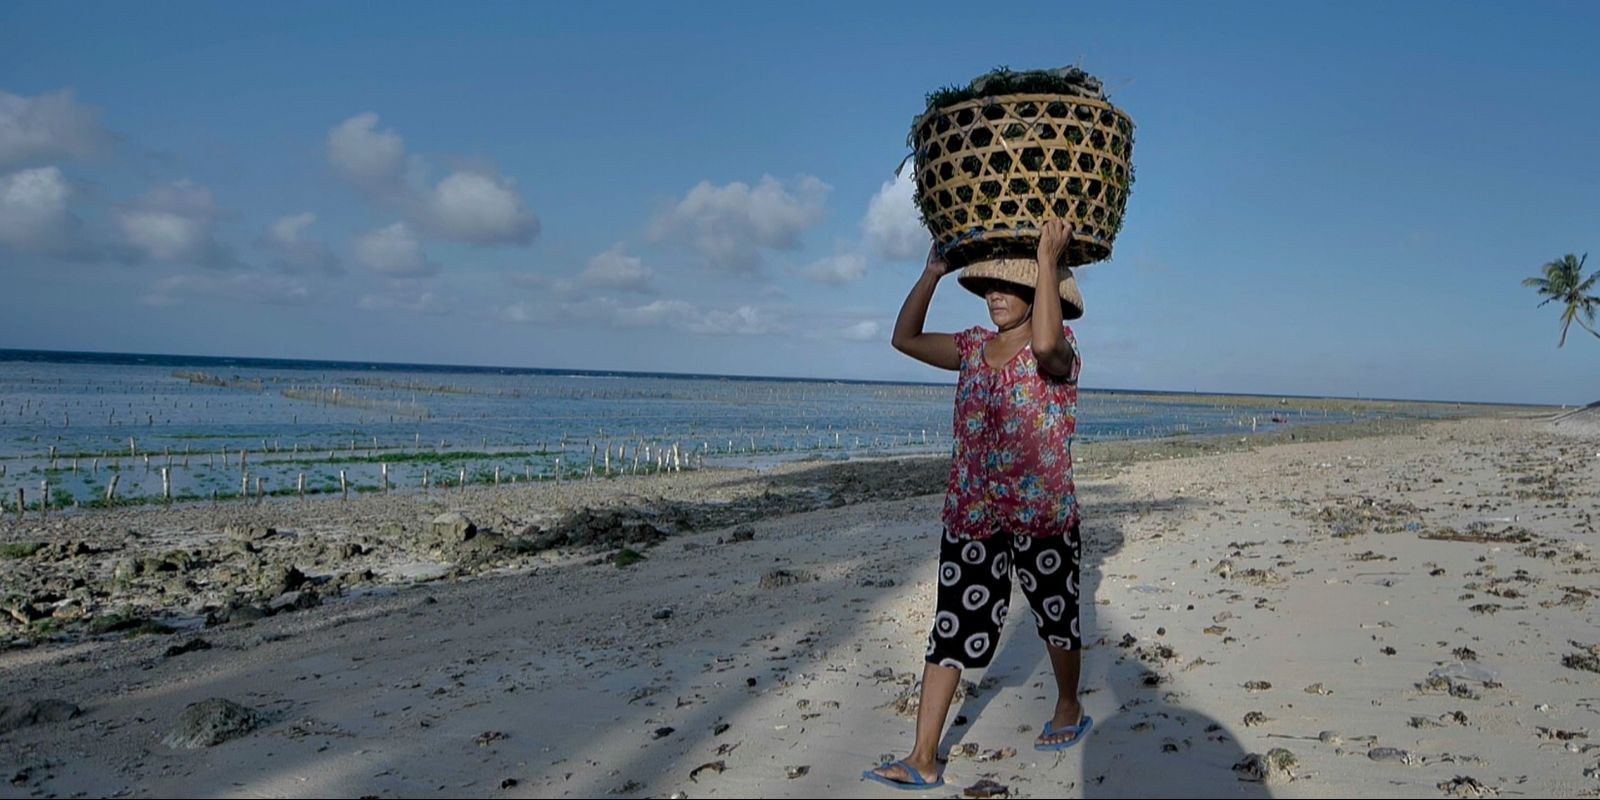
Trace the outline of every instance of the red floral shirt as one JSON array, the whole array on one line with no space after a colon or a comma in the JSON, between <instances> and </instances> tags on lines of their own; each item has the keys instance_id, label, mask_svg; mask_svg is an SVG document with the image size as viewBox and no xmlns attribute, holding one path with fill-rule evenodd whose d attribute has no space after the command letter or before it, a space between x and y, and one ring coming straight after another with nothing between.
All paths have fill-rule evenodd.
<instances>
[{"instance_id":1,"label":"red floral shirt","mask_svg":"<svg viewBox=\"0 0 1600 800\"><path fill-rule=\"evenodd\" d=\"M1080 520L1072 472L1071 443L1074 433L1080 358L1071 328L1063 324L1063 333L1074 354L1070 377L1057 377L1041 370L1028 344L1000 369L991 368L983 357L983 346L997 334L977 326L954 335L961 359L954 414L954 451L943 516L944 527L955 537L983 539L1002 529L1018 535L1043 536L1061 535Z\"/></svg>"}]
</instances>

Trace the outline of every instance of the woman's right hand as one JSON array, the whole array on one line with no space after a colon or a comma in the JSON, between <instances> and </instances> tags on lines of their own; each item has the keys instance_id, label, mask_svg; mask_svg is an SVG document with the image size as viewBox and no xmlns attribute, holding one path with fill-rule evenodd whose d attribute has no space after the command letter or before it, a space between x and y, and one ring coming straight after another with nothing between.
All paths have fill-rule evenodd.
<instances>
[{"instance_id":1,"label":"woman's right hand","mask_svg":"<svg viewBox=\"0 0 1600 800\"><path fill-rule=\"evenodd\" d=\"M925 264L925 274L931 276L936 280L945 276L950 270L949 265L942 254L937 242L932 242Z\"/></svg>"}]
</instances>

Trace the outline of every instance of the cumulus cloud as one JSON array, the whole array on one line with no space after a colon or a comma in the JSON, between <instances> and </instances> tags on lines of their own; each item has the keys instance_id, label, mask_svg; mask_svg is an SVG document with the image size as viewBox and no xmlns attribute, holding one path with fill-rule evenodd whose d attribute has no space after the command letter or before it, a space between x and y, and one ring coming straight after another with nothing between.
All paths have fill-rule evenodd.
<instances>
[{"instance_id":1,"label":"cumulus cloud","mask_svg":"<svg viewBox=\"0 0 1600 800\"><path fill-rule=\"evenodd\" d=\"M654 273L644 266L640 258L626 255L623 243L618 243L592 258L577 279L579 285L592 288L611 289L652 295L656 291L651 282Z\"/></svg>"},{"instance_id":2,"label":"cumulus cloud","mask_svg":"<svg viewBox=\"0 0 1600 800\"><path fill-rule=\"evenodd\" d=\"M720 186L703 181L689 191L685 197L658 215L652 223L651 234L655 240L686 246L703 256L710 267L727 272L750 274L759 271L763 250L793 250L799 247L801 233L822 220L825 201L831 187L815 177L802 176L788 186L770 176L764 176L754 187L739 181Z\"/></svg>"},{"instance_id":3,"label":"cumulus cloud","mask_svg":"<svg viewBox=\"0 0 1600 800\"><path fill-rule=\"evenodd\" d=\"M514 189L514 182L510 178L467 171L458 171L447 176L432 189L418 218L430 233L457 241L478 244L525 244L532 241L539 231L539 221L526 208Z\"/></svg>"},{"instance_id":4,"label":"cumulus cloud","mask_svg":"<svg viewBox=\"0 0 1600 800\"><path fill-rule=\"evenodd\" d=\"M109 146L113 138L99 123L97 110L75 102L71 90L28 97L0 91L0 168L47 161L91 157Z\"/></svg>"},{"instance_id":5,"label":"cumulus cloud","mask_svg":"<svg viewBox=\"0 0 1600 800\"><path fill-rule=\"evenodd\" d=\"M76 222L67 209L72 190L58 168L51 166L23 170L0 177L0 243L23 252L47 253L63 251L70 246L70 233Z\"/></svg>"},{"instance_id":6,"label":"cumulus cloud","mask_svg":"<svg viewBox=\"0 0 1600 800\"><path fill-rule=\"evenodd\" d=\"M309 302L313 296L307 286L299 281L286 276L255 272L238 272L224 275L214 273L177 275L161 278L140 301L151 306L173 306L188 300L224 300L274 305L295 305Z\"/></svg>"},{"instance_id":7,"label":"cumulus cloud","mask_svg":"<svg viewBox=\"0 0 1600 800\"><path fill-rule=\"evenodd\" d=\"M381 274L393 277L414 277L435 274L438 270L438 265L428 259L423 250L421 239L405 222L397 222L386 227L361 235L354 243L353 250L356 261Z\"/></svg>"},{"instance_id":8,"label":"cumulus cloud","mask_svg":"<svg viewBox=\"0 0 1600 800\"><path fill-rule=\"evenodd\" d=\"M908 172L902 172L894 180L885 182L870 202L862 224L864 240L874 254L889 260L911 260L925 256L932 240L921 221L913 200L915 185Z\"/></svg>"},{"instance_id":9,"label":"cumulus cloud","mask_svg":"<svg viewBox=\"0 0 1600 800\"><path fill-rule=\"evenodd\" d=\"M280 218L272 224L257 242L274 256L276 263L281 270L292 273L317 272L328 274L339 274L343 272L338 259L325 242L305 238L305 230L316 221L316 215L311 212L304 212Z\"/></svg>"},{"instance_id":10,"label":"cumulus cloud","mask_svg":"<svg viewBox=\"0 0 1600 800\"><path fill-rule=\"evenodd\" d=\"M209 190L190 181L182 180L152 189L131 206L118 212L115 219L124 239L142 257L161 262L194 264L209 267L237 267L237 261L230 251L214 238L214 226L217 210Z\"/></svg>"},{"instance_id":11,"label":"cumulus cloud","mask_svg":"<svg viewBox=\"0 0 1600 800\"><path fill-rule=\"evenodd\" d=\"M526 206L513 179L487 168L457 169L430 186L426 180L427 164L421 157L408 157L403 138L392 129L378 130L378 115L370 112L356 115L334 126L328 134L327 157L335 170L379 202L400 211L415 230L430 236L477 245L528 244L538 235L539 220Z\"/></svg>"},{"instance_id":12,"label":"cumulus cloud","mask_svg":"<svg viewBox=\"0 0 1600 800\"><path fill-rule=\"evenodd\" d=\"M847 253L822 259L802 269L802 275L810 280L826 284L845 284L857 281L866 275L866 259L859 254Z\"/></svg>"},{"instance_id":13,"label":"cumulus cloud","mask_svg":"<svg viewBox=\"0 0 1600 800\"><path fill-rule=\"evenodd\" d=\"M327 153L330 163L344 176L367 190L386 193L398 191L405 167L405 147L402 138L392 130L376 131L379 118L375 113L367 112L352 117L335 126L328 135Z\"/></svg>"}]
</instances>

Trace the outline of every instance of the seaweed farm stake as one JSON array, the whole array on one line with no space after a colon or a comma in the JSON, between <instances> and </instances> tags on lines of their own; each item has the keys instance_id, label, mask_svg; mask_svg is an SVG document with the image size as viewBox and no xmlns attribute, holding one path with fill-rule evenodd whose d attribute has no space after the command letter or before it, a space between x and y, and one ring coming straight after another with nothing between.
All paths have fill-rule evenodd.
<instances>
[{"instance_id":1,"label":"seaweed farm stake","mask_svg":"<svg viewBox=\"0 0 1600 800\"><path fill-rule=\"evenodd\" d=\"M49 504L49 488L48 479L41 482L41 519L47 519Z\"/></svg>"},{"instance_id":2,"label":"seaweed farm stake","mask_svg":"<svg viewBox=\"0 0 1600 800\"><path fill-rule=\"evenodd\" d=\"M348 485L346 472L343 468L339 472L342 500L348 500Z\"/></svg>"},{"instance_id":3,"label":"seaweed farm stake","mask_svg":"<svg viewBox=\"0 0 1600 800\"><path fill-rule=\"evenodd\" d=\"M302 472L298 474L297 483L297 492L300 499L303 502L305 498L305 474Z\"/></svg>"},{"instance_id":4,"label":"seaweed farm stake","mask_svg":"<svg viewBox=\"0 0 1600 800\"><path fill-rule=\"evenodd\" d=\"M110 505L114 503L116 490L120 478L120 474L113 474L111 480L108 485L105 500L106 504Z\"/></svg>"},{"instance_id":5,"label":"seaweed farm stake","mask_svg":"<svg viewBox=\"0 0 1600 800\"><path fill-rule=\"evenodd\" d=\"M388 467L387 463L381 463L382 489L385 494L389 491L389 486Z\"/></svg>"},{"instance_id":6,"label":"seaweed farm stake","mask_svg":"<svg viewBox=\"0 0 1600 800\"><path fill-rule=\"evenodd\" d=\"M467 473L464 467L459 470L459 490L464 491L466 484Z\"/></svg>"},{"instance_id":7,"label":"seaweed farm stake","mask_svg":"<svg viewBox=\"0 0 1600 800\"><path fill-rule=\"evenodd\" d=\"M163 499L168 502L171 501L170 478L169 468L163 466L161 470L163 489Z\"/></svg>"}]
</instances>

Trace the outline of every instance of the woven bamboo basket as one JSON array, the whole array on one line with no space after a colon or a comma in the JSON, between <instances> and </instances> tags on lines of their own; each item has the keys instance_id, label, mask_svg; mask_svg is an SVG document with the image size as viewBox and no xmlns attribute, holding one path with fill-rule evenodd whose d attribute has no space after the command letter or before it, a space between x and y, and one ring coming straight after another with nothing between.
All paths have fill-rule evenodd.
<instances>
[{"instance_id":1,"label":"woven bamboo basket","mask_svg":"<svg viewBox=\"0 0 1600 800\"><path fill-rule=\"evenodd\" d=\"M911 135L915 160L916 201L925 222L953 269L988 259L1034 257L1040 224L1053 218L1073 222L1077 235L1065 256L1065 266L1079 266L1108 258L1121 225L1132 178L1133 120L1104 100L1061 94L1009 94L967 100L929 111L915 121Z\"/></svg>"}]
</instances>

